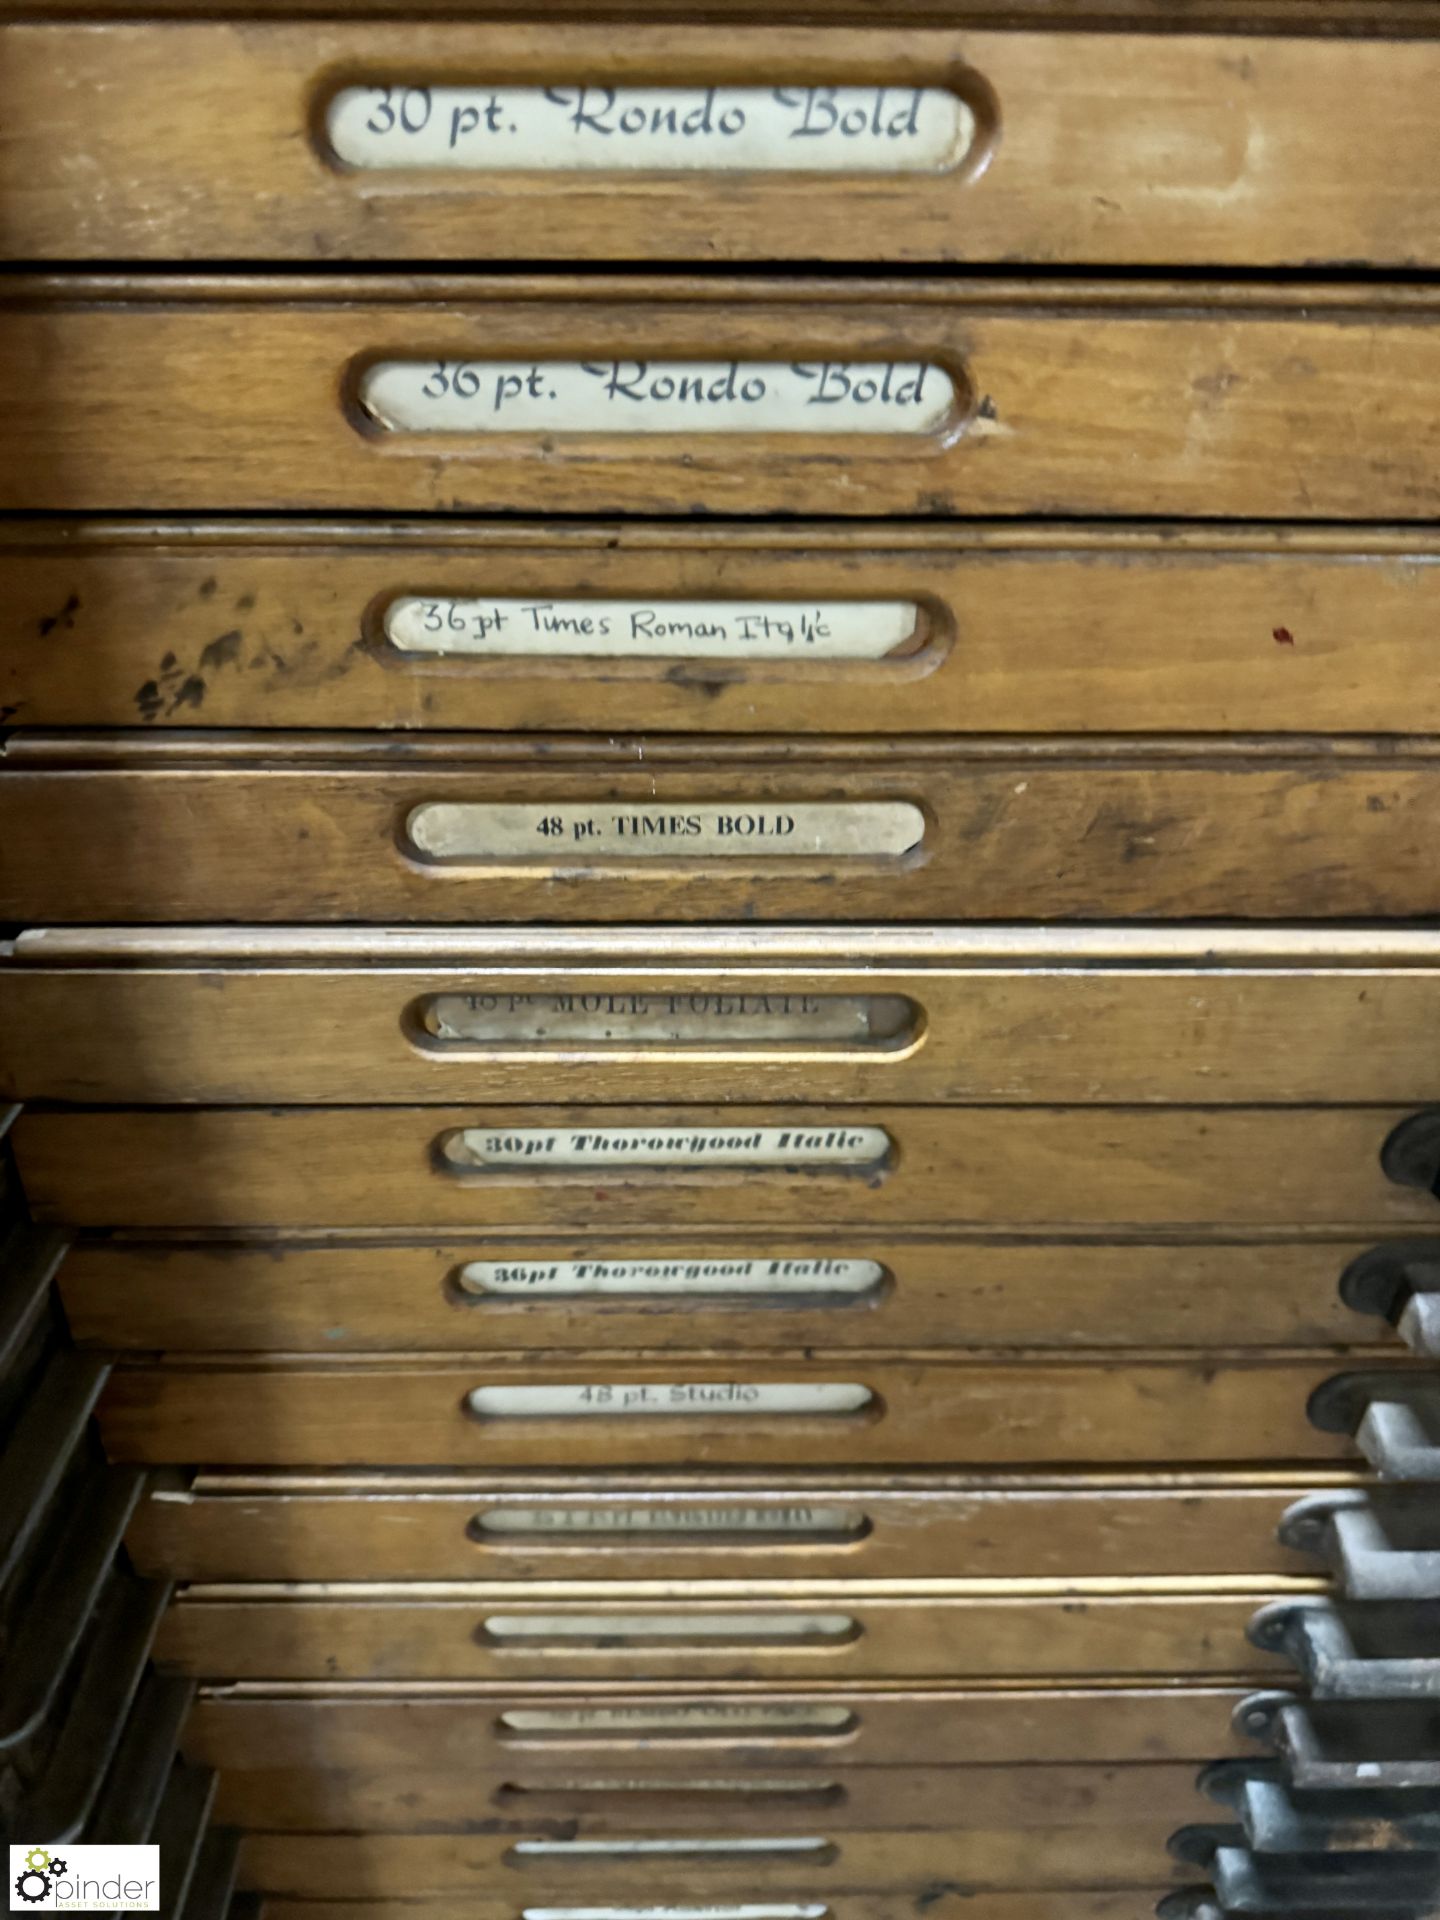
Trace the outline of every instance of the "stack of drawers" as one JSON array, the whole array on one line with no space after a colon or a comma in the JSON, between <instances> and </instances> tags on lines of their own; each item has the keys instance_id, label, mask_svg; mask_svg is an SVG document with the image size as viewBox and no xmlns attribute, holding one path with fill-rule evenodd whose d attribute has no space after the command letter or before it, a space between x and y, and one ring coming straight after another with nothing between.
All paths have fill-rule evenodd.
<instances>
[{"instance_id":1,"label":"stack of drawers","mask_svg":"<svg viewBox=\"0 0 1440 1920\"><path fill-rule=\"evenodd\" d=\"M1434 215L1440 10L1425 3L1198 10L1183 36L1139 3L1068 30L1031 6L978 31L963 0L921 25L718 4L703 24L654 4L321 20L267 4L148 19L10 0L0 38L5 285L0 310L0 718L0 1087L31 1212L70 1237L58 1280L73 1337L115 1361L98 1412L110 1459L150 1473L126 1543L142 1575L176 1582L156 1658L199 1689L185 1734L270 1920L897 1920L1130 1920L1164 1897L1175 1914L1437 1912L1433 1634L1440 1518L1370 1470L1433 1479L1440 1076L1440 680L1440 282ZM1313 1645L1337 1626L1388 1672L1352 1710ZM1346 1557L1362 1524L1398 1546L1410 1585L1375 1598ZM1306 1817L1268 1842L1256 1809L1274 1788ZM1312 1799L1323 1746L1350 1822ZM1388 1846L1360 1786L1386 1763Z\"/></svg>"}]
</instances>

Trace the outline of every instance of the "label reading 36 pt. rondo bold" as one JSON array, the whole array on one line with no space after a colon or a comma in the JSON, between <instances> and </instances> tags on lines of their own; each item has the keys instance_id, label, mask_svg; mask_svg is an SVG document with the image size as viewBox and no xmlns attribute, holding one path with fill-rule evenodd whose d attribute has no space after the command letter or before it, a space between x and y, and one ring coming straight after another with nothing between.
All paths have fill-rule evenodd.
<instances>
[{"instance_id":1,"label":"label reading 36 pt. rondo bold","mask_svg":"<svg viewBox=\"0 0 1440 1920\"><path fill-rule=\"evenodd\" d=\"M462 598L399 597L387 607L382 621L386 638L399 652L435 656L755 660L879 660L911 639L916 633L920 613L914 602L763 602L686 600Z\"/></svg>"},{"instance_id":2,"label":"label reading 36 pt. rondo bold","mask_svg":"<svg viewBox=\"0 0 1440 1920\"><path fill-rule=\"evenodd\" d=\"M547 86L373 84L341 88L328 103L325 128L332 152L343 165L366 169L457 169L469 171L600 172L944 173L961 165L973 146L977 124L969 105L950 89L886 85L702 86L629 86L575 83Z\"/></svg>"},{"instance_id":3,"label":"label reading 36 pt. rondo bold","mask_svg":"<svg viewBox=\"0 0 1440 1920\"><path fill-rule=\"evenodd\" d=\"M805 363L634 359L574 362L388 359L368 366L358 383L359 406L381 428L390 431L475 434L488 432L666 434L784 433L795 434L931 433L950 417L957 401L954 383L942 367L924 363L815 361Z\"/></svg>"},{"instance_id":4,"label":"label reading 36 pt. rondo bold","mask_svg":"<svg viewBox=\"0 0 1440 1920\"><path fill-rule=\"evenodd\" d=\"M797 1124L778 1127L673 1126L576 1128L560 1127L463 1128L447 1136L440 1145L444 1159L456 1170L574 1169L781 1168L808 1166L872 1167L884 1158L892 1142L884 1127L863 1125L806 1126Z\"/></svg>"},{"instance_id":5,"label":"label reading 36 pt. rondo bold","mask_svg":"<svg viewBox=\"0 0 1440 1920\"><path fill-rule=\"evenodd\" d=\"M910 802L772 802L740 798L736 800L639 804L633 802L505 804L433 802L417 806L408 817L407 835L417 855L437 861L498 860L548 866L566 864L578 857L628 863L636 859L900 857L920 844L926 827L923 812Z\"/></svg>"}]
</instances>

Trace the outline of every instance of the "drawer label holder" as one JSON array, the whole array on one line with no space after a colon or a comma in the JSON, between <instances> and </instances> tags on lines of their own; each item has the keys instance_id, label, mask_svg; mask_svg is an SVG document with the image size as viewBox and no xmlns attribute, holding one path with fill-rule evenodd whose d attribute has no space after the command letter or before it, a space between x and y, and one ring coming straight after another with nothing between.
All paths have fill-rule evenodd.
<instances>
[{"instance_id":1,"label":"drawer label holder","mask_svg":"<svg viewBox=\"0 0 1440 1920\"><path fill-rule=\"evenodd\" d=\"M873 1168L885 1160L893 1143L884 1127L857 1124L805 1125L798 1123L784 1126L722 1126L660 1125L648 1127L559 1127L461 1128L443 1138L439 1146L444 1161L454 1171L682 1169L698 1168L733 1169L812 1167Z\"/></svg>"},{"instance_id":2,"label":"drawer label holder","mask_svg":"<svg viewBox=\"0 0 1440 1920\"><path fill-rule=\"evenodd\" d=\"M579 804L558 801L524 805L426 801L412 810L405 826L410 847L420 860L434 864L486 861L554 867L586 860L620 865L646 860L899 858L917 848L925 837L925 814L912 802L885 801L827 802L774 801L743 797L718 801L678 800L660 805L620 801Z\"/></svg>"}]
</instances>

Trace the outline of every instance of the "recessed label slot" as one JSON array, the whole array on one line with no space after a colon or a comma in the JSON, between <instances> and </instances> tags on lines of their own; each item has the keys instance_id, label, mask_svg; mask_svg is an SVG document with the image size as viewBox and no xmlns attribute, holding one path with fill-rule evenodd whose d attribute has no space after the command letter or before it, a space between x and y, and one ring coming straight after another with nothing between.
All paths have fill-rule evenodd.
<instances>
[{"instance_id":1,"label":"recessed label slot","mask_svg":"<svg viewBox=\"0 0 1440 1920\"><path fill-rule=\"evenodd\" d=\"M566 1801L588 1796L592 1801L641 1797L658 1802L689 1798L701 1800L730 1798L750 1803L746 1810L753 1811L756 1801L781 1800L788 1804L831 1809L845 1804L847 1790L838 1782L793 1776L752 1776L721 1778L695 1778L661 1775L647 1778L559 1779L543 1783L509 1783L500 1788L495 1798L499 1804L522 1805L528 1811L551 1807L563 1809Z\"/></svg>"},{"instance_id":2,"label":"recessed label slot","mask_svg":"<svg viewBox=\"0 0 1440 1920\"><path fill-rule=\"evenodd\" d=\"M416 1005L414 1021L418 1044L435 1051L468 1047L507 1048L537 1052L610 1049L743 1050L894 1050L912 1040L919 1020L914 1003L902 996L821 994L799 991L580 989L532 993L491 990L429 995Z\"/></svg>"},{"instance_id":3,"label":"recessed label slot","mask_svg":"<svg viewBox=\"0 0 1440 1920\"><path fill-rule=\"evenodd\" d=\"M597 1734L622 1736L676 1733L726 1739L773 1732L791 1737L832 1737L852 1731L858 1723L854 1712L845 1706L790 1702L762 1703L740 1701L618 1706L510 1709L499 1715L499 1724L505 1731L535 1735Z\"/></svg>"},{"instance_id":4,"label":"recessed label slot","mask_svg":"<svg viewBox=\"0 0 1440 1920\"><path fill-rule=\"evenodd\" d=\"M468 1529L475 1538L528 1541L547 1538L680 1536L703 1545L708 1537L719 1541L755 1537L800 1541L860 1539L870 1530L866 1515L858 1509L835 1506L769 1506L736 1504L707 1506L601 1507L500 1507L474 1516Z\"/></svg>"},{"instance_id":5,"label":"recessed label slot","mask_svg":"<svg viewBox=\"0 0 1440 1920\"><path fill-rule=\"evenodd\" d=\"M660 1645L762 1646L775 1644L840 1645L857 1638L860 1629L853 1615L835 1612L731 1612L629 1613L617 1612L572 1613L548 1612L486 1616L478 1635L494 1644L581 1646L601 1651Z\"/></svg>"},{"instance_id":6,"label":"recessed label slot","mask_svg":"<svg viewBox=\"0 0 1440 1920\"><path fill-rule=\"evenodd\" d=\"M872 1390L859 1383L763 1382L709 1381L668 1383L634 1382L476 1388L466 1397L471 1414L481 1418L690 1417L715 1418L775 1415L800 1416L852 1415L872 1404Z\"/></svg>"},{"instance_id":7,"label":"recessed label slot","mask_svg":"<svg viewBox=\"0 0 1440 1920\"><path fill-rule=\"evenodd\" d=\"M750 1856L823 1856L833 1851L833 1844L822 1837L782 1836L715 1838L684 1837L659 1839L582 1840L537 1840L516 1842L509 1852L518 1860L533 1859L548 1862L603 1860L672 1855L707 1857Z\"/></svg>"},{"instance_id":8,"label":"recessed label slot","mask_svg":"<svg viewBox=\"0 0 1440 1920\"><path fill-rule=\"evenodd\" d=\"M470 1296L508 1300L630 1296L642 1298L743 1297L856 1300L878 1291L886 1273L879 1262L863 1259L762 1257L746 1259L685 1259L470 1262L454 1276L459 1290Z\"/></svg>"},{"instance_id":9,"label":"recessed label slot","mask_svg":"<svg viewBox=\"0 0 1440 1920\"><path fill-rule=\"evenodd\" d=\"M634 659L638 660L875 661L908 646L920 628L919 608L912 602L774 602L590 599L543 599L404 596L389 603L382 618L385 637L400 653L432 656Z\"/></svg>"},{"instance_id":10,"label":"recessed label slot","mask_svg":"<svg viewBox=\"0 0 1440 1920\"><path fill-rule=\"evenodd\" d=\"M415 857L436 864L492 861L549 868L564 867L583 861L622 866L638 861L797 859L899 858L920 845L926 830L921 808L909 802L778 802L742 797L719 802L679 800L663 805L637 805L631 802L507 804L431 802L411 811L404 830Z\"/></svg>"},{"instance_id":11,"label":"recessed label slot","mask_svg":"<svg viewBox=\"0 0 1440 1920\"><path fill-rule=\"evenodd\" d=\"M722 1905L689 1905L528 1907L522 1910L522 1920L824 1920L829 1910L824 1904L802 1903L745 1903Z\"/></svg>"},{"instance_id":12,"label":"recessed label slot","mask_svg":"<svg viewBox=\"0 0 1440 1920\"><path fill-rule=\"evenodd\" d=\"M943 366L922 362L855 362L814 358L803 361L683 361L637 357L556 361L393 358L372 362L360 373L356 394L361 411L381 431L446 435L529 434L696 435L933 435L960 411L956 383Z\"/></svg>"},{"instance_id":13,"label":"recessed label slot","mask_svg":"<svg viewBox=\"0 0 1440 1920\"><path fill-rule=\"evenodd\" d=\"M439 1144L443 1160L453 1171L578 1170L650 1170L712 1168L874 1167L884 1160L893 1144L885 1128L866 1125L794 1126L678 1126L581 1128L520 1126L502 1129L464 1128L444 1136Z\"/></svg>"},{"instance_id":14,"label":"recessed label slot","mask_svg":"<svg viewBox=\"0 0 1440 1920\"><path fill-rule=\"evenodd\" d=\"M684 84L628 86L560 79L546 86L417 84L412 80L344 86L328 100L324 128L331 152L341 164L355 169L493 172L635 172L935 174L953 171L964 162L976 138L976 116L956 92L934 86L799 84L777 86Z\"/></svg>"}]
</instances>

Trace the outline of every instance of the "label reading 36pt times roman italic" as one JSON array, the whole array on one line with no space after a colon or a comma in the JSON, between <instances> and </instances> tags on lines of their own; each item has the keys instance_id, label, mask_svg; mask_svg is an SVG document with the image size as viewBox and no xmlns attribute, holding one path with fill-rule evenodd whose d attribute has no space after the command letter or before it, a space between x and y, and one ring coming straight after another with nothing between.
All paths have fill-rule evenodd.
<instances>
[{"instance_id":1,"label":"label reading 36pt times roman italic","mask_svg":"<svg viewBox=\"0 0 1440 1920\"><path fill-rule=\"evenodd\" d=\"M614 86L576 83L547 86L421 85L389 83L343 87L330 99L325 130L335 159L353 168L552 172L944 173L961 166L973 146L977 125L969 104L949 89L890 85L694 86Z\"/></svg>"},{"instance_id":2,"label":"label reading 36pt times roman italic","mask_svg":"<svg viewBox=\"0 0 1440 1920\"><path fill-rule=\"evenodd\" d=\"M407 822L408 839L418 856L434 860L499 860L544 866L565 865L577 858L626 864L637 859L900 857L920 844L926 825L921 809L910 802L772 802L742 797L731 800L660 804L544 802L530 805L436 802L416 806Z\"/></svg>"},{"instance_id":3,"label":"label reading 36pt times roman italic","mask_svg":"<svg viewBox=\"0 0 1440 1920\"><path fill-rule=\"evenodd\" d=\"M481 434L490 432L664 434L931 434L947 420L956 406L956 389L947 371L935 364L888 362L677 361L629 358L606 361L439 360L394 358L370 364L359 380L358 404L376 425L387 431Z\"/></svg>"},{"instance_id":4,"label":"label reading 36pt times roman italic","mask_svg":"<svg viewBox=\"0 0 1440 1920\"><path fill-rule=\"evenodd\" d=\"M385 611L382 625L389 644L405 654L491 657L878 661L914 637L920 616L914 602L771 602L607 599L427 598L398 597Z\"/></svg>"},{"instance_id":5,"label":"label reading 36pt times roman italic","mask_svg":"<svg viewBox=\"0 0 1440 1920\"><path fill-rule=\"evenodd\" d=\"M782 1168L814 1166L872 1167L890 1150L891 1138L884 1127L865 1125L795 1126L674 1126L577 1128L559 1127L463 1128L445 1138L441 1150L447 1163L457 1170L573 1169L598 1170L712 1168Z\"/></svg>"}]
</instances>

